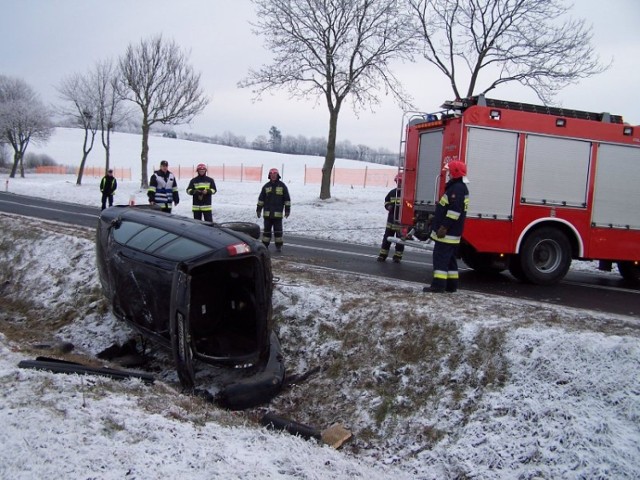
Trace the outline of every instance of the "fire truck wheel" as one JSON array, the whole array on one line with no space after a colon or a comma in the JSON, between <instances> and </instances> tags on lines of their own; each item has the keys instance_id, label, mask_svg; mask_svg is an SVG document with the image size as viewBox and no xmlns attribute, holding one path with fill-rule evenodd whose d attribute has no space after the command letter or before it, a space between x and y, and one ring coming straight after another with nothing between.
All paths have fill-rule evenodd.
<instances>
[{"instance_id":1,"label":"fire truck wheel","mask_svg":"<svg viewBox=\"0 0 640 480\"><path fill-rule=\"evenodd\" d=\"M618 269L621 275L625 281L634 286L640 285L640 266L634 262L631 261L617 262Z\"/></svg>"},{"instance_id":2,"label":"fire truck wheel","mask_svg":"<svg viewBox=\"0 0 640 480\"><path fill-rule=\"evenodd\" d=\"M465 264L477 272L485 274L494 275L506 270L507 266L503 259L495 254L481 253L478 252L472 247L467 244L462 244L460 250L460 255Z\"/></svg>"},{"instance_id":3,"label":"fire truck wheel","mask_svg":"<svg viewBox=\"0 0 640 480\"><path fill-rule=\"evenodd\" d=\"M178 311L171 319L170 326L172 351L176 368L181 385L186 390L193 390L195 383L195 377L193 365L193 354L190 342L190 334L187 322L183 314Z\"/></svg>"},{"instance_id":4,"label":"fire truck wheel","mask_svg":"<svg viewBox=\"0 0 640 480\"><path fill-rule=\"evenodd\" d=\"M513 255L510 259L508 268L510 273L518 280L522 282L528 282L526 277L522 268L521 259L520 255Z\"/></svg>"},{"instance_id":5,"label":"fire truck wheel","mask_svg":"<svg viewBox=\"0 0 640 480\"><path fill-rule=\"evenodd\" d=\"M546 227L536 230L529 235L524 242L519 257L524 277L531 283L539 285L551 285L560 281L568 272L571 262L571 247L568 239L559 229Z\"/></svg>"}]
</instances>

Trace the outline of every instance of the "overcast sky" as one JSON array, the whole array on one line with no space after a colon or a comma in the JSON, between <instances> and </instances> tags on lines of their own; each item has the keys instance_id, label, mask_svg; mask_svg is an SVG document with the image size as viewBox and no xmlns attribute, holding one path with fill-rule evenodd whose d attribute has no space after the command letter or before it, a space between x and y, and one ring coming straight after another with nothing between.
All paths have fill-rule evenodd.
<instances>
[{"instance_id":1,"label":"overcast sky","mask_svg":"<svg viewBox=\"0 0 640 480\"><path fill-rule=\"evenodd\" d=\"M202 75L203 88L212 101L204 112L185 129L195 133L213 135L229 131L250 141L258 135L267 135L270 127L275 124L284 135L303 135L309 137L327 137L328 117L326 105L290 99L282 93L255 103L249 90L236 88L237 82L247 75L248 70L269 62L270 56L262 47L262 39L252 34L249 23L254 17L254 8L249 0L108 0L0 0L3 21L0 30L0 73L22 78L38 91L46 103L58 101L55 87L68 74L88 72L96 62L120 56L129 44L160 33L190 52L191 63ZM622 115L628 123L640 124L640 61L640 3L636 0L575 0L574 14L594 25L594 45L603 61L615 61L609 71L564 90L556 99L562 107ZM357 117L347 108L341 112L338 128L338 139L398 151L403 113L390 99L384 99L374 113L365 110ZM451 95L446 79L420 59L416 64L399 64L396 71L421 111L433 111ZM539 104L533 93L519 86L500 88L491 92L491 97Z\"/></svg>"}]
</instances>

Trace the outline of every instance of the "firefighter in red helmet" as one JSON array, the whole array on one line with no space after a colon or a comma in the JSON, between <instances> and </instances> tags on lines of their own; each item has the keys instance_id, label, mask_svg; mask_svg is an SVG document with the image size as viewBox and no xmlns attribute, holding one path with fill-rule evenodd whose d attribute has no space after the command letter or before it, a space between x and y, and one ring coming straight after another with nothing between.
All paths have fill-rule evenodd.
<instances>
[{"instance_id":1,"label":"firefighter in red helmet","mask_svg":"<svg viewBox=\"0 0 640 480\"><path fill-rule=\"evenodd\" d=\"M401 199L402 177L399 172L395 177L396 187L389 191L385 198L384 206L388 213L386 226L383 237L380 250L377 261L384 262L387 258L390 252L391 244L387 238L391 236L401 237L401 225L398 223L399 219L399 209L401 205ZM395 243L395 252L392 258L393 262L400 263L404 250L404 244Z\"/></svg>"},{"instance_id":2,"label":"firefighter in red helmet","mask_svg":"<svg viewBox=\"0 0 640 480\"><path fill-rule=\"evenodd\" d=\"M263 212L264 227L262 241L264 245L268 248L271 240L273 230L274 239L277 252L281 252L283 244L283 217L288 218L290 214L291 204L291 200L287 186L281 180L281 176L276 168L271 168L268 174L269 181L263 185L258 199L256 212L259 219Z\"/></svg>"},{"instance_id":3,"label":"firefighter in red helmet","mask_svg":"<svg viewBox=\"0 0 640 480\"><path fill-rule=\"evenodd\" d=\"M455 292L458 288L458 268L456 259L462 235L469 202L469 192L466 179L467 169L465 164L460 161L452 161L445 165L443 170L447 172L449 179L446 185L444 193L436 206L435 214L432 224L431 238L434 242L433 257L433 279L431 285L423 288L424 292L438 293L443 292Z\"/></svg>"},{"instance_id":4,"label":"firefighter in red helmet","mask_svg":"<svg viewBox=\"0 0 640 480\"><path fill-rule=\"evenodd\" d=\"M191 179L186 191L188 195L193 196L193 203L192 210L194 219L212 222L212 197L217 191L214 179L206 175L207 173L207 166L201 163L196 166L197 176Z\"/></svg>"}]
</instances>

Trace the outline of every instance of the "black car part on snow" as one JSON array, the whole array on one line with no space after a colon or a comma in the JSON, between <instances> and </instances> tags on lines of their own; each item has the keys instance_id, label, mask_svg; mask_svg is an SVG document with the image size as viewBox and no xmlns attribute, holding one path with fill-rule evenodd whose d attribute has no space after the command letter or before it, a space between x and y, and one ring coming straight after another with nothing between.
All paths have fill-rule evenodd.
<instances>
[{"instance_id":1,"label":"black car part on snow","mask_svg":"<svg viewBox=\"0 0 640 480\"><path fill-rule=\"evenodd\" d=\"M118 380L122 380L130 378L137 378L147 383L154 383L155 380L153 376L145 373L128 371L103 367L91 367L80 363L62 360L46 357L38 357L34 360L23 360L18 363L18 368L25 368L48 371L55 373L68 373L96 375L108 377Z\"/></svg>"}]
</instances>

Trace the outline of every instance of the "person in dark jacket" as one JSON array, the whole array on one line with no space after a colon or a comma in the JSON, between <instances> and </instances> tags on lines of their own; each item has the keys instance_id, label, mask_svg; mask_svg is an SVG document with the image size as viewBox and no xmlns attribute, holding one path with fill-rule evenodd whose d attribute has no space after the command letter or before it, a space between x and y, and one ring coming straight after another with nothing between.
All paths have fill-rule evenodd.
<instances>
[{"instance_id":1,"label":"person in dark jacket","mask_svg":"<svg viewBox=\"0 0 640 480\"><path fill-rule=\"evenodd\" d=\"M160 169L154 172L150 180L147 194L151 205L159 204L163 212L171 213L173 203L178 206L179 202L179 196L176 177L168 169L168 162L164 160L160 162Z\"/></svg>"},{"instance_id":2,"label":"person in dark jacket","mask_svg":"<svg viewBox=\"0 0 640 480\"><path fill-rule=\"evenodd\" d=\"M197 176L191 179L186 191L188 195L193 196L193 203L192 210L194 219L201 220L204 216L204 221L212 222L212 197L217 191L214 179L206 175L207 171L206 165L202 163L196 166Z\"/></svg>"},{"instance_id":3,"label":"person in dark jacket","mask_svg":"<svg viewBox=\"0 0 640 480\"><path fill-rule=\"evenodd\" d=\"M397 187L389 191L385 198L384 208L388 211L386 227L382 241L381 247L377 261L384 262L388 256L391 246L391 242L389 242L388 237L401 237L401 227L398 222L399 216L399 210L401 203L401 198L402 178L400 174L396 174L395 180ZM395 252L392 258L393 262L400 263L404 250L404 244L395 243Z\"/></svg>"},{"instance_id":4,"label":"person in dark jacket","mask_svg":"<svg viewBox=\"0 0 640 480\"><path fill-rule=\"evenodd\" d=\"M106 175L101 179L100 186L100 190L102 193L101 204L101 208L103 211L106 207L108 200L108 206L111 207L113 206L113 197L115 192L117 188L117 181L113 174L113 170L109 169Z\"/></svg>"},{"instance_id":5,"label":"person in dark jacket","mask_svg":"<svg viewBox=\"0 0 640 480\"><path fill-rule=\"evenodd\" d=\"M283 210L285 219L290 216L291 200L287 186L283 183L277 169L271 168L268 175L269 181L262 188L258 198L256 214L258 218L263 214L264 225L262 241L264 245L268 248L272 235L272 229L275 239L276 251L281 252L283 244Z\"/></svg>"},{"instance_id":6,"label":"person in dark jacket","mask_svg":"<svg viewBox=\"0 0 640 480\"><path fill-rule=\"evenodd\" d=\"M430 287L424 287L422 291L436 293L457 291L459 274L456 258L463 231L469 200L469 191L466 184L466 165L460 161L451 161L444 167L450 178L446 185L445 191L436 207L435 216L432 222L431 238L434 242L433 257L433 279Z\"/></svg>"}]
</instances>

